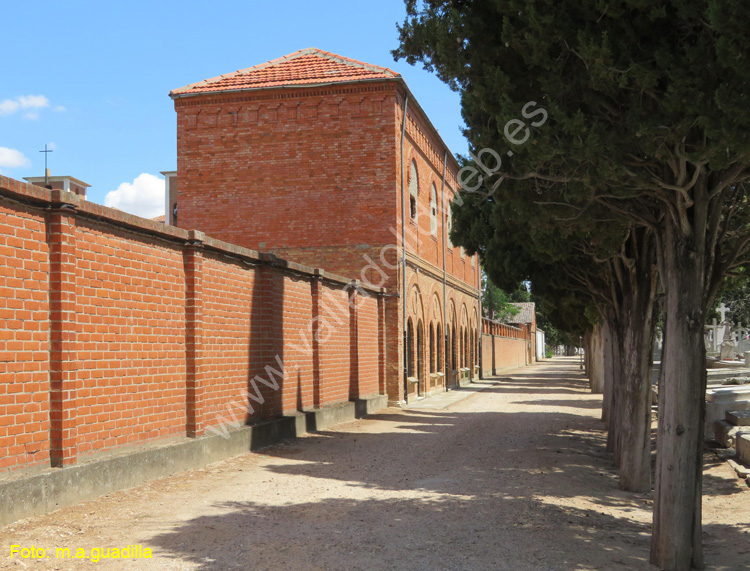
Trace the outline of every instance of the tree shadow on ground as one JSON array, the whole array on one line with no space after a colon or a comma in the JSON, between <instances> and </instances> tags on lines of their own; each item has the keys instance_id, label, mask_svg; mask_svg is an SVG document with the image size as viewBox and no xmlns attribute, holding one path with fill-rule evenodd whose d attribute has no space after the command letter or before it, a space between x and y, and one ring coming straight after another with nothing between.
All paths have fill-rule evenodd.
<instances>
[{"instance_id":1,"label":"tree shadow on ground","mask_svg":"<svg viewBox=\"0 0 750 571\"><path fill-rule=\"evenodd\" d=\"M484 570L507 569L559 570L584 569L647 569L648 526L620 518L539 502L531 508L525 502L500 497L481 500L444 496L417 501L410 499L369 499L333 498L293 505L272 506L250 502L233 502L217 506L224 514L194 518L174 531L153 538L148 542L164 554L182 562L189 561L200 571L223 571L229 569L277 569L281 568L374 570L383 569L426 570L449 569ZM554 542L543 541L547 535L556 537Z\"/></svg>"},{"instance_id":2,"label":"tree shadow on ground","mask_svg":"<svg viewBox=\"0 0 750 571\"><path fill-rule=\"evenodd\" d=\"M703 457L704 463L703 492L704 496L709 495L731 495L740 494L746 491L740 480L731 471L729 477L723 477L707 473L705 472L712 467L725 464L724 460L719 460L712 452L706 452Z\"/></svg>"},{"instance_id":3,"label":"tree shadow on ground","mask_svg":"<svg viewBox=\"0 0 750 571\"><path fill-rule=\"evenodd\" d=\"M295 567L300 569L523 570L648 569L652 495L619 491L602 421L588 414L546 410L499 412L385 410L356 425L344 425L262 451L265 460L259 468L277 483L275 490L301 485L306 489L301 495L276 497L262 486L246 492L241 501L213 504L218 513L190 519L172 531L138 540L164 555L203 571ZM547 387L536 373L533 378L504 381L500 387L489 387L475 398L506 388L523 398L528 394L540 397L533 401L512 401L513 405L569 406L587 410L593 402L580 379L556 381L564 387ZM738 568L745 549L750 554L750 537L741 526L705 525L707 568L730 571ZM728 493L729 488L715 478L706 478L706 494ZM564 390L579 394L582 398L547 400L548 396Z\"/></svg>"},{"instance_id":4,"label":"tree shadow on ground","mask_svg":"<svg viewBox=\"0 0 750 571\"><path fill-rule=\"evenodd\" d=\"M601 399L572 401L568 400L554 400L544 399L542 400L536 400L516 401L515 404L521 404L533 406L567 407L576 408L601 409Z\"/></svg>"},{"instance_id":5,"label":"tree shadow on ground","mask_svg":"<svg viewBox=\"0 0 750 571\"><path fill-rule=\"evenodd\" d=\"M529 412L523 424L494 440L478 442L465 441L467 426L482 425L490 432L501 426L514 426L516 413L442 413L411 411L373 415L386 427L383 433L328 431L262 452L271 461L263 469L287 478L343 483L352 495L361 496L364 490L377 490L397 497L338 497L273 506L261 500L218 505L224 514L198 517L170 533L151 538L147 543L181 560L189 560L205 571L240 568L269 569L297 561L305 569L563 569L646 568L650 523L607 513L612 510L644 511L644 497L618 491L615 474L603 449L604 439L593 418L563 413ZM391 449L387 469L378 469L383 457L369 457L361 451ZM543 433L533 435L534 453L530 454L530 422L544 425ZM425 450L428 457L416 458L409 450ZM587 482L593 487L581 491L581 482ZM586 508L575 507L582 497Z\"/></svg>"}]
</instances>

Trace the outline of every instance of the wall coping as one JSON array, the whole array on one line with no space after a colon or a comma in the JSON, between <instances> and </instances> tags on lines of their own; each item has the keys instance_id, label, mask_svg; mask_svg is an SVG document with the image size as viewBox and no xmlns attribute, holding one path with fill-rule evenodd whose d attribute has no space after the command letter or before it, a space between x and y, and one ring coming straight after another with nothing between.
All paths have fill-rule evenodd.
<instances>
[{"instance_id":1,"label":"wall coping","mask_svg":"<svg viewBox=\"0 0 750 571\"><path fill-rule=\"evenodd\" d=\"M483 317L482 320L486 323L499 325L515 330L522 332L523 332L523 329L514 326L500 321L491 319L489 318Z\"/></svg>"}]
</instances>

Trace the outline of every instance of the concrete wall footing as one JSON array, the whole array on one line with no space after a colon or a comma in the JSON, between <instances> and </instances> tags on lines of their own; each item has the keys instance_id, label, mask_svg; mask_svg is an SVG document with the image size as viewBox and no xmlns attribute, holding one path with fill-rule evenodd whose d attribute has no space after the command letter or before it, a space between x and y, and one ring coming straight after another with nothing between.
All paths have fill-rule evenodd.
<instances>
[{"instance_id":1,"label":"concrete wall footing","mask_svg":"<svg viewBox=\"0 0 750 571\"><path fill-rule=\"evenodd\" d=\"M333 425L363 417L387 406L387 398L384 394L286 416L233 430L212 433L193 439L153 447L145 450L61 468L50 468L41 474L0 482L0 525L6 525L23 518L44 514L94 497L133 487L153 479L164 477L268 446Z\"/></svg>"}]
</instances>

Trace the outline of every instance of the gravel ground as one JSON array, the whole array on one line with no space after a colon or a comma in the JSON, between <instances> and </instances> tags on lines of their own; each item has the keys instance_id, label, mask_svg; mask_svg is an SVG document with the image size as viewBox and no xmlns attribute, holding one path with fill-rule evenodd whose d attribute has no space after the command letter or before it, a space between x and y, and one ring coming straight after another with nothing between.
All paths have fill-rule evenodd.
<instances>
[{"instance_id":1,"label":"gravel ground","mask_svg":"<svg viewBox=\"0 0 750 571\"><path fill-rule=\"evenodd\" d=\"M287 444L265 449L27 520L0 529L0 569L144 569L220 571L237 569L428 570L548 570L647 569L652 495L620 492L610 459L604 451L605 437L599 417L601 397L589 394L575 359L559 358L487 383L489 388L440 409L425 399L423 408L387 409L366 419L343 424ZM707 454L704 517L706 559L709 570L750 570L750 491L726 464ZM152 559L103 559L99 561L54 558L57 547L86 549L140 545L153 551ZM48 559L10 559L11 544L47 549Z\"/></svg>"}]
</instances>

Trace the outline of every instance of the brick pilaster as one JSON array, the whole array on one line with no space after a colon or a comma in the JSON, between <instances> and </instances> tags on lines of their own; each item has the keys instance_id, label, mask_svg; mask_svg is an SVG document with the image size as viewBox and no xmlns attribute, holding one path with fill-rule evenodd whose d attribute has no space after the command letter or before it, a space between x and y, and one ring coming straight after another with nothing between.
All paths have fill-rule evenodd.
<instances>
[{"instance_id":1,"label":"brick pilaster","mask_svg":"<svg viewBox=\"0 0 750 571\"><path fill-rule=\"evenodd\" d=\"M79 385L78 376L79 365L78 358L76 284L76 210L81 201L75 194L53 190L53 205L47 217L50 264L50 314L50 461L52 466L61 467L75 464L77 460L77 402Z\"/></svg>"},{"instance_id":2,"label":"brick pilaster","mask_svg":"<svg viewBox=\"0 0 750 571\"><path fill-rule=\"evenodd\" d=\"M205 370L203 340L203 290L202 286L203 272L203 233L196 231L190 231L188 241L184 249L184 263L186 282L186 431L187 437L196 437L204 434L206 422L204 406L205 382Z\"/></svg>"},{"instance_id":3,"label":"brick pilaster","mask_svg":"<svg viewBox=\"0 0 750 571\"><path fill-rule=\"evenodd\" d=\"M349 318L350 342L350 381L349 400L355 400L360 397L359 376L359 344L358 327L359 281L354 279L348 287Z\"/></svg>"},{"instance_id":4,"label":"brick pilaster","mask_svg":"<svg viewBox=\"0 0 750 571\"><path fill-rule=\"evenodd\" d=\"M314 277L311 281L312 309L312 338L313 360L313 406L319 409L321 401L321 372L320 335L320 321L322 318L322 310L321 306L322 298L322 279L324 272L320 269L316 269Z\"/></svg>"},{"instance_id":5,"label":"brick pilaster","mask_svg":"<svg viewBox=\"0 0 750 571\"><path fill-rule=\"evenodd\" d=\"M381 288L377 300L378 330L378 367L379 389L379 394L383 395L387 394L386 389L386 312L385 310L386 290Z\"/></svg>"}]
</instances>

